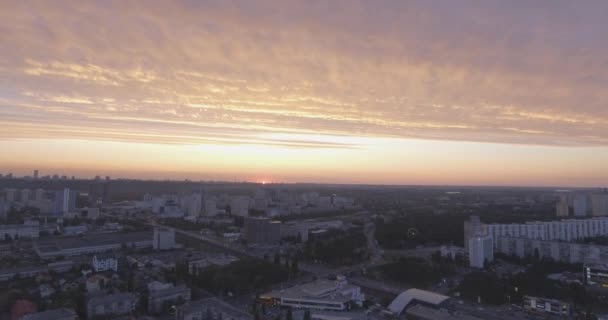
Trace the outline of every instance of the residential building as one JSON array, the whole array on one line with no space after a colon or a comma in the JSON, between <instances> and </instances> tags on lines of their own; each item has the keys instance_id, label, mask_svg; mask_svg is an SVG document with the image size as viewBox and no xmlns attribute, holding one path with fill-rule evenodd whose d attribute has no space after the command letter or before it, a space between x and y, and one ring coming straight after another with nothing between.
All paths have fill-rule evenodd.
<instances>
[{"instance_id":1,"label":"residential building","mask_svg":"<svg viewBox=\"0 0 608 320\"><path fill-rule=\"evenodd\" d=\"M564 302L558 300L542 298L530 296L523 296L523 306L524 310L536 313L553 315L562 316L569 316L571 313L571 309L570 305Z\"/></svg>"},{"instance_id":2,"label":"residential building","mask_svg":"<svg viewBox=\"0 0 608 320\"><path fill-rule=\"evenodd\" d=\"M28 189L22 189L20 193L20 202L24 204L27 204L31 199L31 191Z\"/></svg>"},{"instance_id":3,"label":"residential building","mask_svg":"<svg viewBox=\"0 0 608 320\"><path fill-rule=\"evenodd\" d=\"M565 217L569 216L570 207L569 206L567 200L562 198L556 205L556 216L561 217Z\"/></svg>"},{"instance_id":4,"label":"residential building","mask_svg":"<svg viewBox=\"0 0 608 320\"><path fill-rule=\"evenodd\" d=\"M472 237L468 240L469 254L469 263L471 267L480 268L484 268L486 262L492 262L494 257L494 253L493 240L491 236L475 236L477 237Z\"/></svg>"},{"instance_id":5,"label":"residential building","mask_svg":"<svg viewBox=\"0 0 608 320\"><path fill-rule=\"evenodd\" d=\"M5 198L7 202L12 203L17 202L17 190L13 189L6 189L5 192Z\"/></svg>"},{"instance_id":6,"label":"residential building","mask_svg":"<svg viewBox=\"0 0 608 320\"><path fill-rule=\"evenodd\" d=\"M602 264L596 263L594 264L585 264L583 272L583 283L587 286L594 286L604 288L608 288L608 265L604 263Z\"/></svg>"},{"instance_id":7,"label":"residential building","mask_svg":"<svg viewBox=\"0 0 608 320\"><path fill-rule=\"evenodd\" d=\"M246 217L244 221L244 230L245 238L249 244L274 244L280 241L281 233L281 223L277 221L273 221L267 218L253 217Z\"/></svg>"},{"instance_id":8,"label":"residential building","mask_svg":"<svg viewBox=\"0 0 608 320\"><path fill-rule=\"evenodd\" d=\"M321 279L305 284L281 290L277 290L269 292L260 296L260 298L264 303L286 307L315 309L322 310L335 310L339 311L348 310L355 306L361 306L365 299L365 295L361 291L360 287L349 284L343 276L339 276L335 281Z\"/></svg>"},{"instance_id":9,"label":"residential building","mask_svg":"<svg viewBox=\"0 0 608 320\"><path fill-rule=\"evenodd\" d=\"M118 270L118 261L113 254L95 254L92 259L92 267L95 272L99 272L111 270L117 272Z\"/></svg>"},{"instance_id":10,"label":"residential building","mask_svg":"<svg viewBox=\"0 0 608 320\"><path fill-rule=\"evenodd\" d=\"M43 189L36 189L34 196L34 201L37 202L41 202L45 200L46 200L46 191Z\"/></svg>"},{"instance_id":11,"label":"residential building","mask_svg":"<svg viewBox=\"0 0 608 320\"><path fill-rule=\"evenodd\" d=\"M180 305L189 302L191 298L191 289L183 285L177 286L167 285L169 286L161 286L157 288L152 287L152 289L149 289L148 304L148 312L152 314L158 314L164 312L164 308L168 306Z\"/></svg>"},{"instance_id":12,"label":"residential building","mask_svg":"<svg viewBox=\"0 0 608 320\"><path fill-rule=\"evenodd\" d=\"M592 215L595 216L608 216L608 194L594 194L591 196L592 210Z\"/></svg>"},{"instance_id":13,"label":"residential building","mask_svg":"<svg viewBox=\"0 0 608 320\"><path fill-rule=\"evenodd\" d=\"M167 250L172 249L176 247L175 240L175 230L169 228L159 227L155 227L153 235L153 250Z\"/></svg>"},{"instance_id":14,"label":"residential building","mask_svg":"<svg viewBox=\"0 0 608 320\"><path fill-rule=\"evenodd\" d=\"M578 217L585 216L587 215L588 205L588 196L585 194L577 194L574 196L573 205L573 209L574 215Z\"/></svg>"},{"instance_id":15,"label":"residential building","mask_svg":"<svg viewBox=\"0 0 608 320\"><path fill-rule=\"evenodd\" d=\"M96 317L107 317L127 314L131 312L136 308L137 302L137 297L130 293L118 293L107 295L91 297L86 303L87 319L93 319Z\"/></svg>"},{"instance_id":16,"label":"residential building","mask_svg":"<svg viewBox=\"0 0 608 320\"><path fill-rule=\"evenodd\" d=\"M78 316L74 309L68 308L60 308L58 309L54 309L41 312L28 314L22 317L21 320L78 320Z\"/></svg>"},{"instance_id":17,"label":"residential building","mask_svg":"<svg viewBox=\"0 0 608 320\"><path fill-rule=\"evenodd\" d=\"M472 220L465 223L465 236L484 235L490 235L495 241L494 245L496 246L496 239L503 237L509 237L535 239L542 240L556 240L569 241L591 237L604 236L608 236L608 217L596 217L584 219L568 219L553 221L535 221L523 223L509 224L487 224L479 222L472 217Z\"/></svg>"},{"instance_id":18,"label":"residential building","mask_svg":"<svg viewBox=\"0 0 608 320\"><path fill-rule=\"evenodd\" d=\"M40 231L40 222L33 220L27 220L22 224L4 225L0 225L0 239L4 240L4 239L8 238L12 239L23 238L38 238Z\"/></svg>"},{"instance_id":19,"label":"residential building","mask_svg":"<svg viewBox=\"0 0 608 320\"><path fill-rule=\"evenodd\" d=\"M215 319L236 320L252 320L254 316L229 304L215 297L212 297L190 302L176 308L175 320L211 320Z\"/></svg>"},{"instance_id":20,"label":"residential building","mask_svg":"<svg viewBox=\"0 0 608 320\"><path fill-rule=\"evenodd\" d=\"M527 257L536 257L540 259L545 258L568 263L595 263L608 260L608 246L604 246L556 241L550 241L533 239L506 237L499 237L496 242L496 252L500 252L505 254L522 258Z\"/></svg>"},{"instance_id":21,"label":"residential building","mask_svg":"<svg viewBox=\"0 0 608 320\"><path fill-rule=\"evenodd\" d=\"M245 217L249 215L250 198L246 196L238 196L233 198L232 198L230 202L230 211L231 215L236 216L240 216Z\"/></svg>"},{"instance_id":22,"label":"residential building","mask_svg":"<svg viewBox=\"0 0 608 320\"><path fill-rule=\"evenodd\" d=\"M54 206L53 213L57 215L67 215L76 208L76 203L77 193L67 188L59 191L55 191Z\"/></svg>"},{"instance_id":23,"label":"residential building","mask_svg":"<svg viewBox=\"0 0 608 320\"><path fill-rule=\"evenodd\" d=\"M206 199L204 203L204 214L207 216L214 216L218 214L217 204L215 199Z\"/></svg>"}]
</instances>

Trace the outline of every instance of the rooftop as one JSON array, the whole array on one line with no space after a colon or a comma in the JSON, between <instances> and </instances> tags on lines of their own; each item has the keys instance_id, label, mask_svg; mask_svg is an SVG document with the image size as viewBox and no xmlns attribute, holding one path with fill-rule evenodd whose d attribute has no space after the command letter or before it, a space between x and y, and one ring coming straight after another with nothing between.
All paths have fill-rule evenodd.
<instances>
[{"instance_id":1,"label":"rooftop","mask_svg":"<svg viewBox=\"0 0 608 320\"><path fill-rule=\"evenodd\" d=\"M266 296L279 297L287 299L314 299L318 300L321 299L329 301L346 302L351 300L351 296L348 294L344 294L341 292L354 289L359 287L348 284L343 284L339 287L336 281L321 279L305 284L296 286L281 290L275 290L265 294Z\"/></svg>"},{"instance_id":2,"label":"rooftop","mask_svg":"<svg viewBox=\"0 0 608 320\"><path fill-rule=\"evenodd\" d=\"M413 301L417 301L432 305L438 306L444 302L450 299L449 297L429 291L422 290L413 288L405 291L398 295L391 303L388 307L390 311L396 314L402 313L405 308Z\"/></svg>"},{"instance_id":3,"label":"rooftop","mask_svg":"<svg viewBox=\"0 0 608 320\"><path fill-rule=\"evenodd\" d=\"M128 293L115 293L117 294L113 294L93 297L88 300L87 305L97 305L110 304L115 302L124 301L134 300L135 298L134 294Z\"/></svg>"},{"instance_id":4,"label":"rooftop","mask_svg":"<svg viewBox=\"0 0 608 320\"><path fill-rule=\"evenodd\" d=\"M406 313L411 316L422 319L445 320L481 320L481 319L470 315L450 313L445 310L439 310L427 307L421 305L417 305L408 309Z\"/></svg>"},{"instance_id":5,"label":"rooftop","mask_svg":"<svg viewBox=\"0 0 608 320\"><path fill-rule=\"evenodd\" d=\"M64 308L48 310L47 311L30 314L24 316L21 320L52 320L64 318L71 317L77 318L77 315L74 309Z\"/></svg>"}]
</instances>

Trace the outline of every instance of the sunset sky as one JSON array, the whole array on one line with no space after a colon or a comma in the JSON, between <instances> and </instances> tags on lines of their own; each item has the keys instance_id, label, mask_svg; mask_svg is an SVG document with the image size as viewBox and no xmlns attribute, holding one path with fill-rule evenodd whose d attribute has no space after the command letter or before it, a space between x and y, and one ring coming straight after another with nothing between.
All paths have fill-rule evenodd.
<instances>
[{"instance_id":1,"label":"sunset sky","mask_svg":"<svg viewBox=\"0 0 608 320\"><path fill-rule=\"evenodd\" d=\"M30 174L36 168L43 174L55 173L89 177L99 174L121 177L294 182L570 186L606 186L608 172L608 1L422 1L240 1L0 1L0 173Z\"/></svg>"}]
</instances>

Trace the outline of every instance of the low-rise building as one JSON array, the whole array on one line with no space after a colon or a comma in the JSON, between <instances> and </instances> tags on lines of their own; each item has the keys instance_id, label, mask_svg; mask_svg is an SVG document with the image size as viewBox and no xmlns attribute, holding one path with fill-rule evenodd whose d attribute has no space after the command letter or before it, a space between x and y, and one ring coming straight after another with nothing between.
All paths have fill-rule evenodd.
<instances>
[{"instance_id":1,"label":"low-rise building","mask_svg":"<svg viewBox=\"0 0 608 320\"><path fill-rule=\"evenodd\" d=\"M118 261L113 254L95 254L92 259L92 267L95 272L99 272L111 270L117 272L118 270Z\"/></svg>"},{"instance_id":2,"label":"low-rise building","mask_svg":"<svg viewBox=\"0 0 608 320\"><path fill-rule=\"evenodd\" d=\"M360 287L349 284L343 276L339 276L336 281L324 280L317 280L307 284L295 286L287 289L271 291L259 297L264 303L289 307L300 308L305 308L323 310L337 310L339 311L348 310L355 306L361 306L365 299L365 295L361 291Z\"/></svg>"},{"instance_id":3,"label":"low-rise building","mask_svg":"<svg viewBox=\"0 0 608 320\"><path fill-rule=\"evenodd\" d=\"M140 249L147 248L152 246L152 233L143 231L141 232L135 232L116 234L91 234L81 237L75 237L55 238L40 240L34 244L34 248L37 254L42 258L50 258L60 256L72 256L86 254L100 253L114 250L118 250L124 247Z\"/></svg>"},{"instance_id":4,"label":"low-rise building","mask_svg":"<svg viewBox=\"0 0 608 320\"><path fill-rule=\"evenodd\" d=\"M603 288L608 288L608 264L585 264L583 271L583 281L584 285L589 286L595 286Z\"/></svg>"},{"instance_id":5,"label":"low-rise building","mask_svg":"<svg viewBox=\"0 0 608 320\"><path fill-rule=\"evenodd\" d=\"M61 308L59 309L48 310L43 312L33 313L29 314L22 317L21 320L78 320L78 316L74 309L68 308Z\"/></svg>"},{"instance_id":6,"label":"low-rise building","mask_svg":"<svg viewBox=\"0 0 608 320\"><path fill-rule=\"evenodd\" d=\"M4 269L0 270L0 281L7 281L15 277L24 278L29 278L34 277L40 274L45 273L52 271L59 273L65 272L71 269L74 265L72 261L67 260L65 261L61 261L50 263L46 265L36 266L21 267L17 268Z\"/></svg>"},{"instance_id":7,"label":"low-rise building","mask_svg":"<svg viewBox=\"0 0 608 320\"><path fill-rule=\"evenodd\" d=\"M40 229L40 223L37 221L33 221L29 220L21 224L16 224L0 225L0 239L3 240L8 238L13 239L17 239L26 238L30 239L39 237Z\"/></svg>"},{"instance_id":8,"label":"low-rise building","mask_svg":"<svg viewBox=\"0 0 608 320\"><path fill-rule=\"evenodd\" d=\"M74 226L66 226L62 227L62 233L65 235L71 236L76 235L80 235L84 234L88 231L88 227L85 225L78 225Z\"/></svg>"},{"instance_id":9,"label":"low-rise building","mask_svg":"<svg viewBox=\"0 0 608 320\"><path fill-rule=\"evenodd\" d=\"M523 301L523 306L524 310L537 313L546 314L556 315L561 316L567 316L571 314L571 308L569 304L559 300L542 298L530 296L524 296Z\"/></svg>"},{"instance_id":10,"label":"low-rise building","mask_svg":"<svg viewBox=\"0 0 608 320\"><path fill-rule=\"evenodd\" d=\"M87 315L87 319L93 319L96 317L107 317L127 314L131 312L135 309L137 302L137 297L130 293L118 293L114 294L91 297L86 303Z\"/></svg>"},{"instance_id":11,"label":"low-rise building","mask_svg":"<svg viewBox=\"0 0 608 320\"><path fill-rule=\"evenodd\" d=\"M154 287L149 290L148 303L148 312L152 314L158 314L163 312L166 307L169 307L182 304L190 301L191 297L191 289L183 285L177 286L168 285L170 286L166 286Z\"/></svg>"}]
</instances>

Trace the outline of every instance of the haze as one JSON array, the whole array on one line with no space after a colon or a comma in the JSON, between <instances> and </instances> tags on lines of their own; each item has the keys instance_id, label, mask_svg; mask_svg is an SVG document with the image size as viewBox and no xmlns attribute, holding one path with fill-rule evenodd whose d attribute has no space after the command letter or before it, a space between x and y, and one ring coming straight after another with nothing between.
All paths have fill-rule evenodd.
<instances>
[{"instance_id":1,"label":"haze","mask_svg":"<svg viewBox=\"0 0 608 320\"><path fill-rule=\"evenodd\" d=\"M608 177L608 39L605 34L608 1L586 1L583 5L573 1L517 2L507 1L213 1L135 2L3 1L0 8L0 169L24 174L34 169L85 176L105 174L142 178L232 179L254 181L358 183L601 186Z\"/></svg>"}]
</instances>

